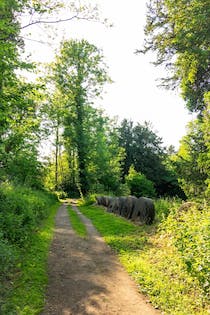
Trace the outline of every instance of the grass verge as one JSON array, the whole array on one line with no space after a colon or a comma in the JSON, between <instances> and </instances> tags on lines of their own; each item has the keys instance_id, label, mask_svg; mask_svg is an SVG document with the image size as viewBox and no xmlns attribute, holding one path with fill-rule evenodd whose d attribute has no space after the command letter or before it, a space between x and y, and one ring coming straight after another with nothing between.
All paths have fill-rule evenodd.
<instances>
[{"instance_id":1,"label":"grass verge","mask_svg":"<svg viewBox=\"0 0 210 315\"><path fill-rule=\"evenodd\" d=\"M74 230L80 237L85 238L87 235L87 231L85 226L81 221L77 213L73 210L71 206L69 206L67 207L70 220L71 224L71 225Z\"/></svg>"},{"instance_id":2,"label":"grass verge","mask_svg":"<svg viewBox=\"0 0 210 315\"><path fill-rule=\"evenodd\" d=\"M81 206L80 209L83 214L90 218L95 226L102 235L105 240L118 255L123 265L135 280L141 292L148 295L153 305L164 311L164 314L177 315L205 315L209 314L207 308L207 301L197 277L194 277L189 271L182 254L174 244L172 235L165 230L161 226L166 221L160 222L159 220L151 226L137 226L126 220L106 212L99 207L91 206ZM177 233L174 229L173 235ZM167 220L171 219L167 216Z\"/></svg>"},{"instance_id":3,"label":"grass verge","mask_svg":"<svg viewBox=\"0 0 210 315\"><path fill-rule=\"evenodd\" d=\"M17 266L17 273L11 278L12 284L12 288L5 304L3 304L1 312L2 315L35 315L40 313L44 305L44 299L47 282L47 260L50 244L53 236L54 218L60 203L57 202L49 208L49 217L42 222L42 226L35 232L31 236L30 243L20 252L21 258Z\"/></svg>"}]
</instances>

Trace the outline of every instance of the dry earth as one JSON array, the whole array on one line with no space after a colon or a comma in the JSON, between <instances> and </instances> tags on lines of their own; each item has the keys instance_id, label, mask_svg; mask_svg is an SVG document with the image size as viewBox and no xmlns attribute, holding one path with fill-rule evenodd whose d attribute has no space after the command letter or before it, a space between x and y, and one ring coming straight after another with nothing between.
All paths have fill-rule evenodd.
<instances>
[{"instance_id":1,"label":"dry earth","mask_svg":"<svg viewBox=\"0 0 210 315\"><path fill-rule=\"evenodd\" d=\"M49 272L49 282L46 297L46 304L42 315L114 315L150 315L161 314L146 302L146 298L139 293L135 284L123 268L116 257L93 226L91 222L79 212L76 206L72 204L74 210L78 212L82 220L86 225L88 233L87 239L83 239L76 235L71 227L66 209L67 205L63 204L57 212L54 238L51 247L48 264Z\"/></svg>"}]
</instances>

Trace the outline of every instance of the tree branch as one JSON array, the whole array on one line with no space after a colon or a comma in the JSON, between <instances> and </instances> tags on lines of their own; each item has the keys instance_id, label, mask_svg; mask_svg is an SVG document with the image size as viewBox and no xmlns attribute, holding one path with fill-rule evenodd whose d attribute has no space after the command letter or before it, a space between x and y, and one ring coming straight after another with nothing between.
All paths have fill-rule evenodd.
<instances>
[{"instance_id":1,"label":"tree branch","mask_svg":"<svg viewBox=\"0 0 210 315\"><path fill-rule=\"evenodd\" d=\"M74 19L83 20L94 22L98 22L97 20L93 20L90 18L80 17L77 15L75 15L69 18L56 20L52 21L42 20L38 20L25 25L20 28L23 29L36 24L54 24L64 22L70 21Z\"/></svg>"},{"instance_id":2,"label":"tree branch","mask_svg":"<svg viewBox=\"0 0 210 315\"><path fill-rule=\"evenodd\" d=\"M52 44L48 42L42 41L37 40L29 38L22 36L19 37L23 39L23 40L27 40L35 42L46 45L51 46Z\"/></svg>"},{"instance_id":3,"label":"tree branch","mask_svg":"<svg viewBox=\"0 0 210 315\"><path fill-rule=\"evenodd\" d=\"M62 22L64 22L72 20L76 18L79 18L78 15L76 15L70 18L56 20L52 21L42 20L38 20L25 25L20 28L23 29L36 24L54 24Z\"/></svg>"}]
</instances>

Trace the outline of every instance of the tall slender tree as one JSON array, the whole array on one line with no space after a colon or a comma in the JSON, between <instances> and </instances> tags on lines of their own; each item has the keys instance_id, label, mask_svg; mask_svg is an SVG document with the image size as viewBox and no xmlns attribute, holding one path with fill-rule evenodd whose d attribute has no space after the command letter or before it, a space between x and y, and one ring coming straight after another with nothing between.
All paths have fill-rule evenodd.
<instances>
[{"instance_id":1,"label":"tall slender tree","mask_svg":"<svg viewBox=\"0 0 210 315\"><path fill-rule=\"evenodd\" d=\"M89 44L86 40L76 41L78 40L70 40L62 43L60 54L56 59L56 62L54 66L54 76L57 88L67 97L65 106L67 110L64 122L65 129L64 134L67 142L71 140L71 147L73 146L76 152L78 169L79 188L82 194L86 194L89 189L89 185L87 173L87 162L88 158L87 151L87 142L85 130L85 118L87 106L95 97L99 96L102 90L104 83L109 80L101 51L93 45Z\"/></svg>"}]
</instances>

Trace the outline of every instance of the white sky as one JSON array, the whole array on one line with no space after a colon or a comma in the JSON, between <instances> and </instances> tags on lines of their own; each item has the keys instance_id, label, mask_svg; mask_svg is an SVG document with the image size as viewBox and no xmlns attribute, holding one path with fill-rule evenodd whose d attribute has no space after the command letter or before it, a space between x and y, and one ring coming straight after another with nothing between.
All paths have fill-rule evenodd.
<instances>
[{"instance_id":1,"label":"white sky","mask_svg":"<svg viewBox=\"0 0 210 315\"><path fill-rule=\"evenodd\" d=\"M40 44L30 41L26 41L26 49L32 53L32 58L37 61L47 62L52 60L54 55L54 50L62 38L68 39L73 38L85 38L91 43L102 49L105 57L105 61L109 68L109 74L114 83L105 87L106 93L103 98L97 105L105 109L105 111L110 117L117 116L121 119L127 118L133 121L142 123L146 120L151 122L154 129L163 140L165 145L173 145L178 149L179 141L185 133L185 127L188 121L192 118L185 108L183 100L179 97L178 93L164 90L157 87L157 79L164 75L164 70L156 67L150 63L155 58L150 55L135 55L134 50L142 48L144 37L143 29L145 24L146 8L146 0L92 0L91 4L96 2L99 3L103 16L108 18L114 25L111 29L97 23L83 22L67 22L59 24L59 36L51 40L51 46ZM30 28L31 38L46 41L50 41L46 36L42 26L38 25Z\"/></svg>"}]
</instances>

